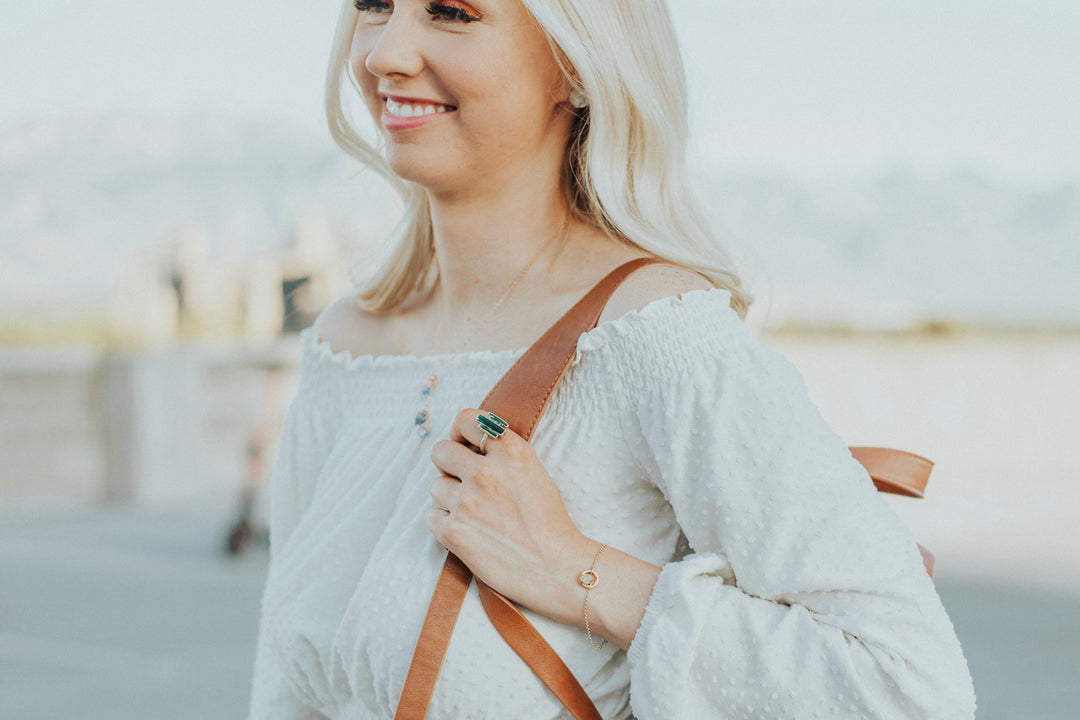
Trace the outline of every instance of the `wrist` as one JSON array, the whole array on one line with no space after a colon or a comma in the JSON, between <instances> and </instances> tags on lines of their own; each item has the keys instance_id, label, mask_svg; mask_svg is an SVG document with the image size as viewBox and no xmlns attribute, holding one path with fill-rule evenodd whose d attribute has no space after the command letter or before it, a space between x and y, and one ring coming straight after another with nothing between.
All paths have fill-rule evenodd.
<instances>
[{"instance_id":1,"label":"wrist","mask_svg":"<svg viewBox=\"0 0 1080 720\"><path fill-rule=\"evenodd\" d=\"M585 628L590 646L596 651L601 651L607 641L603 638L598 643L593 635L593 627L596 616L594 604L593 619L590 619L589 608L590 594L600 585L600 575L597 571L596 567L601 555L606 548L606 544L602 544L593 556L589 569L582 572L578 578L578 583L585 591L585 598L583 604L583 614Z\"/></svg>"},{"instance_id":2,"label":"wrist","mask_svg":"<svg viewBox=\"0 0 1080 720\"><path fill-rule=\"evenodd\" d=\"M577 615L568 622L587 631L593 648L598 648L605 640L624 650L628 650L639 627L661 569L657 566L597 541L587 539L577 559L578 564L572 574L572 580L575 586L576 608L571 608ZM582 573L591 570L593 574L585 577L585 583L594 586L586 590L581 581ZM587 611L588 629L585 621ZM588 598L587 610L584 604Z\"/></svg>"},{"instance_id":3,"label":"wrist","mask_svg":"<svg viewBox=\"0 0 1080 720\"><path fill-rule=\"evenodd\" d=\"M580 534L571 541L567 543L560 558L552 567L552 578L549 584L550 592L549 606L553 613L544 613L557 621L584 629L583 603L585 598L585 590L579 582L580 575L590 568L594 556L603 544Z\"/></svg>"},{"instance_id":4,"label":"wrist","mask_svg":"<svg viewBox=\"0 0 1080 720\"><path fill-rule=\"evenodd\" d=\"M562 547L559 555L547 569L543 607L532 607L553 620L585 630L585 599L588 592L588 613L594 648L605 640L624 650L628 650L640 624L661 568L576 532ZM598 580L593 588L587 591L580 581L581 575L592 568ZM597 558L597 552L603 546L603 550Z\"/></svg>"}]
</instances>

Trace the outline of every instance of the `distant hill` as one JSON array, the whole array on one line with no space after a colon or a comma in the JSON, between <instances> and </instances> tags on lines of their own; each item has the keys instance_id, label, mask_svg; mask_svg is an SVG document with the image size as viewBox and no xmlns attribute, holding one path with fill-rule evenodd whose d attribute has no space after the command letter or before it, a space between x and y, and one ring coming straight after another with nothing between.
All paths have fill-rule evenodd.
<instances>
[{"instance_id":1,"label":"distant hill","mask_svg":"<svg viewBox=\"0 0 1080 720\"><path fill-rule=\"evenodd\" d=\"M76 300L107 295L132 257L147 253L184 228L202 228L213 256L235 263L284 245L292 227L303 217L319 216L356 244L380 239L393 222L395 204L384 184L337 149L326 134L292 126L207 115L173 118L132 114L46 120L8 130L0 136L0 301ZM1080 326L1080 183L1039 190L1002 186L970 173L931 178L899 171L867 183L814 185L774 176L714 174L700 186L709 212L742 261L763 309L770 302L772 323L865 329L902 327L934 322L1002 326L1025 324Z\"/></svg>"},{"instance_id":2,"label":"distant hill","mask_svg":"<svg viewBox=\"0 0 1080 720\"><path fill-rule=\"evenodd\" d=\"M866 183L805 184L775 177L741 175L717 177L706 185L707 204L723 234L741 251L751 278L770 273L775 292L774 320L798 324L900 327L930 323L949 323L1013 327L1021 325L1080 326L1080 182L1042 190L1003 186L962 171L942 178L897 171Z\"/></svg>"},{"instance_id":3,"label":"distant hill","mask_svg":"<svg viewBox=\"0 0 1080 720\"><path fill-rule=\"evenodd\" d=\"M280 123L261 123L209 115L174 118L146 116L114 115L55 119L25 125L0 135L0 298L94 297L110 291L125 263L181 230L199 228L207 238L210 254L232 263L285 244L292 227L303 217L320 216L343 233L364 242L381 236L392 217L393 201L384 184L334 146L328 135Z\"/></svg>"}]
</instances>

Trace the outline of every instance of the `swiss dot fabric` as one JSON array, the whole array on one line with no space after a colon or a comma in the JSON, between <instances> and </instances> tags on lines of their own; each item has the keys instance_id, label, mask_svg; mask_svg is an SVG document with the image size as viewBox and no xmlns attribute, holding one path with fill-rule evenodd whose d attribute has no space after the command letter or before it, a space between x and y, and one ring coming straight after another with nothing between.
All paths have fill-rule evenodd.
<instances>
[{"instance_id":1,"label":"swiss dot fabric","mask_svg":"<svg viewBox=\"0 0 1080 720\"><path fill-rule=\"evenodd\" d=\"M587 536L664 567L630 650L592 650L583 631L525 612L577 676L605 719L674 720L886 719L972 720L975 706L971 679L954 630L927 575L912 537L808 399L802 378L786 359L757 343L729 306L729 293L713 288L658 300L581 336L577 356L536 430L533 445L561 491L572 519ZM361 356L335 353L310 330L305 332L299 389L287 416L272 483L270 571L264 596L250 712L251 720L391 719L445 553L423 524L430 482L438 474L428 455L459 409L475 406L524 350L435 356ZM570 717L500 637L484 614L473 584L458 620L428 718L545 720ZM440 376L431 398L431 435L422 439L413 426L426 376Z\"/></svg>"}]
</instances>

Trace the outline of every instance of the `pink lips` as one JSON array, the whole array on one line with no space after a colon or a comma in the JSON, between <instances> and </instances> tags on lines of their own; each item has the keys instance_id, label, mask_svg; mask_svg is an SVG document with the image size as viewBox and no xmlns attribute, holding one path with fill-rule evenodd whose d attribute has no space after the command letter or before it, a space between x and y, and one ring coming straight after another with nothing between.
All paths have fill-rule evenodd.
<instances>
[{"instance_id":1,"label":"pink lips","mask_svg":"<svg viewBox=\"0 0 1080 720\"><path fill-rule=\"evenodd\" d=\"M428 124L457 110L440 102L417 98L409 98L397 96L388 95L384 98L400 103L419 105L446 106L447 112L409 117L399 117L390 114L385 106L381 118L384 128L389 131L399 131L417 128Z\"/></svg>"}]
</instances>

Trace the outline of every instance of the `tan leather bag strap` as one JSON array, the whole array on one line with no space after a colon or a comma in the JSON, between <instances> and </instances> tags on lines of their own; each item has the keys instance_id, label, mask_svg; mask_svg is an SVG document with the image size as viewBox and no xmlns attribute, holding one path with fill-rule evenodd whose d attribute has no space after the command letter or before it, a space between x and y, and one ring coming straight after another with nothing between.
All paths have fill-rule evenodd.
<instances>
[{"instance_id":1,"label":"tan leather bag strap","mask_svg":"<svg viewBox=\"0 0 1080 720\"><path fill-rule=\"evenodd\" d=\"M666 261L644 257L625 264L611 272L525 352L489 393L480 407L500 415L522 438L529 440L555 390L575 358L579 336L595 326L613 292L627 276L647 265ZM395 715L395 720L424 720L446 651L473 574L453 553L448 553L417 643ZM577 720L602 720L594 704L563 661L512 602L477 579L478 592L485 612L502 637ZM852 448L853 455L867 468L879 490L921 497L932 463L913 454L879 448ZM929 562L927 568L932 578L933 558L920 546Z\"/></svg>"},{"instance_id":2,"label":"tan leather bag strap","mask_svg":"<svg viewBox=\"0 0 1080 720\"><path fill-rule=\"evenodd\" d=\"M899 450L874 447L849 447L850 452L865 468L879 491L899 495L922 499L933 465L930 460L915 454ZM922 557L925 569L930 578L934 578L936 561L934 555L926 548L920 544L918 548Z\"/></svg>"},{"instance_id":3,"label":"tan leather bag strap","mask_svg":"<svg viewBox=\"0 0 1080 720\"><path fill-rule=\"evenodd\" d=\"M873 447L850 447L851 453L867 470L878 490L884 492L918 498L922 498L933 466L930 460L912 453L898 450Z\"/></svg>"},{"instance_id":4,"label":"tan leather bag strap","mask_svg":"<svg viewBox=\"0 0 1080 720\"><path fill-rule=\"evenodd\" d=\"M472 576L471 572L456 555L448 553L434 591L427 615L421 630L395 714L395 720L423 720L426 716L443 661Z\"/></svg>"},{"instance_id":5,"label":"tan leather bag strap","mask_svg":"<svg viewBox=\"0 0 1080 720\"><path fill-rule=\"evenodd\" d=\"M581 335L595 327L610 297L622 282L634 272L648 265L659 263L670 264L656 258L641 258L626 263L612 271L537 340L507 372L489 393L481 405L482 409L492 411L509 422L510 428L523 438L529 440L554 392L576 356L578 341Z\"/></svg>"},{"instance_id":6,"label":"tan leather bag strap","mask_svg":"<svg viewBox=\"0 0 1080 720\"><path fill-rule=\"evenodd\" d=\"M480 406L508 421L510 428L528 441L554 392L573 360L580 335L595 326L608 300L620 283L634 271L661 260L646 258L625 263L603 279L528 349L491 390ZM422 720L426 715L457 618L472 576L467 567L452 553L448 553L417 643L395 715L395 720ZM500 634L578 720L601 720L598 712L580 684L552 648L509 600L478 581L478 588L484 609Z\"/></svg>"},{"instance_id":7,"label":"tan leather bag strap","mask_svg":"<svg viewBox=\"0 0 1080 720\"><path fill-rule=\"evenodd\" d=\"M514 603L478 579L477 584L482 604L489 619L505 641L577 720L603 720L592 701L580 683L556 652L522 613Z\"/></svg>"}]
</instances>

